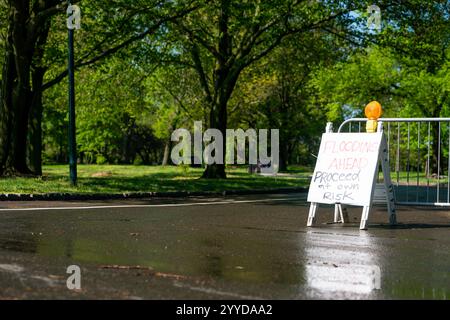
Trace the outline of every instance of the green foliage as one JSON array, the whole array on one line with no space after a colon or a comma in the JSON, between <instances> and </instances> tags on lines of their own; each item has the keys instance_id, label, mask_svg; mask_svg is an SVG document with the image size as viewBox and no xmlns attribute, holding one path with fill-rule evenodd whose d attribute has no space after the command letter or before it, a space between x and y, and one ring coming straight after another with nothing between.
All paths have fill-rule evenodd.
<instances>
[{"instance_id":1,"label":"green foliage","mask_svg":"<svg viewBox=\"0 0 450 320\"><path fill-rule=\"evenodd\" d=\"M280 128L280 145L282 169L289 163L311 164L316 160L311 154L315 152L326 121L320 105L315 104L312 98L315 93L310 84L313 71L332 64L342 58L342 54L335 50L336 43L328 38L325 33L315 32L289 38L269 56L257 63L243 74L241 82L231 102L231 110L230 121L235 127ZM234 108L235 104L240 108Z\"/></svg>"},{"instance_id":2,"label":"green foliage","mask_svg":"<svg viewBox=\"0 0 450 320\"><path fill-rule=\"evenodd\" d=\"M95 68L83 69L77 76L77 136L78 150L83 156L85 162L92 163L108 163L125 162L132 163L138 154L136 147L132 144L149 144L155 141L155 137L146 135L145 128L151 126L143 119L142 115L146 108L144 99L146 92L144 85L144 80L148 75L139 67L129 68L116 58L107 61L107 63ZM61 130L62 136L55 133L55 124L62 124L63 127L67 120L65 112L66 108L66 92L63 86L50 89L44 99L44 109L50 117L43 120L46 136L56 135L57 139L46 139L47 149L57 149L61 145L65 135L65 130ZM149 159L145 154L145 150L141 147L140 155L146 163L150 161L158 162L158 159ZM62 129L60 125L57 129Z\"/></svg>"},{"instance_id":3,"label":"green foliage","mask_svg":"<svg viewBox=\"0 0 450 320\"><path fill-rule=\"evenodd\" d=\"M100 155L97 155L96 160L96 164L101 165L105 164L106 162L107 164L107 160L104 156Z\"/></svg>"},{"instance_id":4,"label":"green foliage","mask_svg":"<svg viewBox=\"0 0 450 320\"><path fill-rule=\"evenodd\" d=\"M364 106L371 100L380 100L388 117L441 117L450 115L450 50L449 1L386 1L381 3L383 24L382 33L369 32L366 27L368 1L231 1L87 0L80 3L82 11L82 29L75 33L76 63L77 142L80 160L86 163L159 163L163 157L164 147L170 144L170 134L177 128L192 128L193 121L202 121L205 128L215 119L219 104L226 100L227 128L279 128L288 163L312 164L319 137L327 121L340 122L348 117L362 116ZM43 103L43 130L44 162L67 162L67 84L63 76L66 69L67 34L64 10L48 19L51 26L48 40L43 48L44 56L34 67L45 67ZM4 56L8 15L8 4L0 0L0 56Z\"/></svg>"},{"instance_id":5,"label":"green foliage","mask_svg":"<svg viewBox=\"0 0 450 320\"><path fill-rule=\"evenodd\" d=\"M146 94L145 99L149 120L156 137L160 139L166 140L170 139L171 133L177 128L186 128L191 129L194 121L201 121L206 118L207 114L201 97L202 93L199 87L193 70L182 66L163 66L153 72L145 81Z\"/></svg>"},{"instance_id":6,"label":"green foliage","mask_svg":"<svg viewBox=\"0 0 450 320\"><path fill-rule=\"evenodd\" d=\"M373 100L379 101L384 107L386 114L395 114L396 108L399 104L395 102L397 91L402 74L402 70L395 58L389 51L372 48L350 57L347 61L343 61L327 68L321 68L316 71L310 84L316 95L316 103L324 106L327 113L327 119L334 122L341 121L345 118L359 116L363 116L363 110L366 104Z\"/></svg>"},{"instance_id":7,"label":"green foliage","mask_svg":"<svg viewBox=\"0 0 450 320\"><path fill-rule=\"evenodd\" d=\"M393 52L379 47L372 47L366 51L353 56L347 61L341 62L331 67L317 70L311 83L317 94L317 101L326 106L329 121L334 121L354 116L363 116L364 105L373 100L379 100L384 108L386 117L437 117L444 116L444 111L448 110L450 86L449 88L449 71L450 61L446 62L436 73L432 73L422 61L400 57Z\"/></svg>"}]
</instances>

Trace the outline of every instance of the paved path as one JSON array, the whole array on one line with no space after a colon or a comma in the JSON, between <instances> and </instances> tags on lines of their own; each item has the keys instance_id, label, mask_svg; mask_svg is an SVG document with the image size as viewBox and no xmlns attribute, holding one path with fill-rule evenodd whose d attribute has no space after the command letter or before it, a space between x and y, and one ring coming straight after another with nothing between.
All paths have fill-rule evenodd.
<instances>
[{"instance_id":1,"label":"paved path","mask_svg":"<svg viewBox=\"0 0 450 320\"><path fill-rule=\"evenodd\" d=\"M446 209L431 209L404 207L398 208L398 220L401 224L395 229L387 225L387 215L384 207L375 207L371 218L368 232L358 230L360 208L349 209L351 223L343 226L325 223L332 220L332 208L322 207L318 213L318 227L305 228L308 209L304 194L291 194L217 198L177 199L157 199L132 201L72 202L0 202L0 298L34 298L205 299L235 299L258 298L283 299L346 299L413 298L450 299L450 211ZM77 264L81 269L81 291L71 291L66 288L66 267Z\"/></svg>"}]
</instances>

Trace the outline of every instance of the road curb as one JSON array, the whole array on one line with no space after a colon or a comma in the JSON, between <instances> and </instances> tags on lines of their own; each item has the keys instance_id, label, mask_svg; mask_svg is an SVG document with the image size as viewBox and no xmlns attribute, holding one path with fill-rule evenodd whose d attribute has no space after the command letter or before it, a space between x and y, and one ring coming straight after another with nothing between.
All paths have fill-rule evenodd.
<instances>
[{"instance_id":1,"label":"road curb","mask_svg":"<svg viewBox=\"0 0 450 320\"><path fill-rule=\"evenodd\" d=\"M252 190L227 190L219 192L211 191L200 191L192 192L188 191L178 192L141 192L121 193L99 194L62 193L30 194L0 194L0 201L53 201L76 200L105 200L128 199L161 198L181 198L186 197L209 196L247 195L268 194L299 193L303 193L308 191L308 188L302 187L295 187L291 188L266 189Z\"/></svg>"}]
</instances>

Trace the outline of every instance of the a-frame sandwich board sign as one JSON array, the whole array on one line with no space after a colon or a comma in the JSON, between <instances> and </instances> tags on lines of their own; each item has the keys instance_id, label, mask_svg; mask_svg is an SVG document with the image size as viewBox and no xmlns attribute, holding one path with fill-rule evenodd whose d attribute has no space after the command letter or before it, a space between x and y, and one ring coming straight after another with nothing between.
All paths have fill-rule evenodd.
<instances>
[{"instance_id":1,"label":"a-frame sandwich board sign","mask_svg":"<svg viewBox=\"0 0 450 320\"><path fill-rule=\"evenodd\" d=\"M307 226L314 226L318 204L335 204L335 218L338 211L342 217L341 222L345 222L341 205L363 206L360 229L367 229L367 225L371 208L372 208L380 161L384 179L384 186L386 190L386 198L390 224L396 224L395 199L393 186L391 181L388 154L388 145L380 123L378 133L336 133L328 132L323 134L319 152L314 172L311 181L307 201L311 203L308 217Z\"/></svg>"}]
</instances>

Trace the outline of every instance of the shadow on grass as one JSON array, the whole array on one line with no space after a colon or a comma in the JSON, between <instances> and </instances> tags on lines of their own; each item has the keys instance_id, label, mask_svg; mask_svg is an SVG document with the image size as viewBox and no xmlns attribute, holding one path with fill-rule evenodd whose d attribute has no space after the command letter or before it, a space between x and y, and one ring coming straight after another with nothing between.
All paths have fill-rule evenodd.
<instances>
[{"instance_id":1,"label":"shadow on grass","mask_svg":"<svg viewBox=\"0 0 450 320\"><path fill-rule=\"evenodd\" d=\"M227 168L227 179L200 179L204 169L168 167L111 166L84 165L79 167L77 186L73 186L69 183L68 174L66 166L48 166L44 168L44 176L37 178L25 178L21 177L15 178L0 179L0 192L18 194L66 193L79 193L83 194L92 193L122 193L145 192L202 192L207 191L214 192L233 191L237 190L246 191L305 187L309 180L304 174L269 176L248 173L242 168Z\"/></svg>"},{"instance_id":2,"label":"shadow on grass","mask_svg":"<svg viewBox=\"0 0 450 320\"><path fill-rule=\"evenodd\" d=\"M304 183L298 179L276 179L258 176L257 177L241 175L223 180L221 179L201 179L197 173L186 177L176 173L156 173L150 175L135 177L78 177L78 185L81 191L88 189L92 192L105 192L106 189L109 192L151 192L155 191L164 192L187 191L210 191L215 192L229 190L236 190L267 189L293 187L301 187ZM60 176L52 175L48 181L63 179L66 177Z\"/></svg>"}]
</instances>

